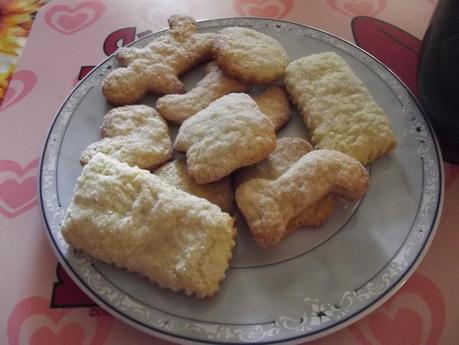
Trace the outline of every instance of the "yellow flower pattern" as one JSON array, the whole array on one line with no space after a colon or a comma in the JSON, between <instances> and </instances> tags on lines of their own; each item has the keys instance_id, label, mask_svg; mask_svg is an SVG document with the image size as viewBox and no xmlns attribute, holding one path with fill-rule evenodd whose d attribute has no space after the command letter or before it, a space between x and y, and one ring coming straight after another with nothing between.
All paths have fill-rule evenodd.
<instances>
[{"instance_id":1,"label":"yellow flower pattern","mask_svg":"<svg viewBox=\"0 0 459 345\"><path fill-rule=\"evenodd\" d=\"M16 60L21 52L27 36L31 28L32 23L39 8L44 5L45 0L0 0L0 104L3 99L6 91L7 86L15 67Z\"/></svg>"}]
</instances>

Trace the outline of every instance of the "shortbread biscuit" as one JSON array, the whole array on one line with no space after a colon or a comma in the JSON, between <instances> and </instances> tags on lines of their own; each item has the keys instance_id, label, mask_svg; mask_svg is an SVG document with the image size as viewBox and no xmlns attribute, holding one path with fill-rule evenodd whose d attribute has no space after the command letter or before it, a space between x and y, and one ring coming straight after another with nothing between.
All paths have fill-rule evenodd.
<instances>
[{"instance_id":1,"label":"shortbread biscuit","mask_svg":"<svg viewBox=\"0 0 459 345\"><path fill-rule=\"evenodd\" d=\"M383 110L374 100L366 88L343 59L333 52L327 52L308 56L292 62L286 69L285 84L292 100L298 107L310 133L311 141L316 148L324 148L337 150L353 156L364 165L393 150L396 145L396 140L386 115Z\"/></svg>"},{"instance_id":2,"label":"shortbread biscuit","mask_svg":"<svg viewBox=\"0 0 459 345\"><path fill-rule=\"evenodd\" d=\"M206 75L202 80L198 82L195 88L184 94L173 94L160 97L157 101L155 107L162 116L167 120L177 124L181 124L185 120L208 106L212 102L221 97L227 94L235 92L243 92L248 90L249 86L235 79L228 76L214 63L210 63L205 67Z\"/></svg>"},{"instance_id":3,"label":"shortbread biscuit","mask_svg":"<svg viewBox=\"0 0 459 345\"><path fill-rule=\"evenodd\" d=\"M268 88L260 94L255 96L252 96L256 102L259 108L273 123L276 132L284 126L289 120L291 115L290 111L290 107L289 103L288 96L283 87L278 85L273 85Z\"/></svg>"},{"instance_id":4,"label":"shortbread biscuit","mask_svg":"<svg viewBox=\"0 0 459 345\"><path fill-rule=\"evenodd\" d=\"M107 100L116 105L132 104L138 102L147 92L160 94L173 93L181 93L185 91L184 86L178 78L185 71L203 61L210 58L215 36L213 33L197 33L197 28L194 19L186 16L171 16L168 21L170 27L169 32L159 37L144 48L122 48L116 53L116 57L122 67L110 72L102 84L102 91Z\"/></svg>"},{"instance_id":5,"label":"shortbread biscuit","mask_svg":"<svg viewBox=\"0 0 459 345\"><path fill-rule=\"evenodd\" d=\"M329 220L332 215L335 208L337 201L337 197L333 194L329 194L311 205L310 207L305 210L299 215L293 218L288 222L285 235L287 235L293 232L299 228L304 226L311 227L318 227L324 224Z\"/></svg>"},{"instance_id":6,"label":"shortbread biscuit","mask_svg":"<svg viewBox=\"0 0 459 345\"><path fill-rule=\"evenodd\" d=\"M102 125L100 130L102 138L100 141L90 144L82 153L80 159L81 164L86 164L96 153L101 152L113 157L132 166L148 169L152 168L171 158L173 152L172 145L167 124L157 112L151 107L144 105L130 105L114 108L109 111L104 117Z\"/></svg>"},{"instance_id":7,"label":"shortbread biscuit","mask_svg":"<svg viewBox=\"0 0 459 345\"><path fill-rule=\"evenodd\" d=\"M245 218L252 234L258 246L262 248L267 248L278 243L289 232L289 223L310 207L329 194L333 193L349 200L357 200L363 196L368 186L368 173L360 162L352 157L338 151L324 149L311 151L305 155L276 180L258 179L253 179L241 185L236 191L235 198L238 206Z\"/></svg>"},{"instance_id":8,"label":"shortbread biscuit","mask_svg":"<svg viewBox=\"0 0 459 345\"><path fill-rule=\"evenodd\" d=\"M256 178L260 178L274 180L278 178L303 156L307 153L313 150L312 145L306 140L301 138L287 137L278 138L276 148L266 159L256 164L239 169L234 175L235 185L238 186L247 181Z\"/></svg>"},{"instance_id":9,"label":"shortbread biscuit","mask_svg":"<svg viewBox=\"0 0 459 345\"><path fill-rule=\"evenodd\" d=\"M206 200L181 191L164 182L158 177L145 170L129 166L98 152L83 169L75 188L73 197L63 222L62 233L65 239L73 248L81 250L95 258L141 274L162 287L176 291L183 290L189 295L194 294L198 297L212 296L218 291L220 281L224 279L235 242L236 231L231 217Z\"/></svg>"},{"instance_id":10,"label":"shortbread biscuit","mask_svg":"<svg viewBox=\"0 0 459 345\"><path fill-rule=\"evenodd\" d=\"M167 162L154 172L159 177L164 181L173 186L188 193L201 197L220 207L224 212L232 212L233 195L229 178L224 178L216 182L202 185L198 184L190 177L186 171L186 164L184 160L178 159L171 162Z\"/></svg>"},{"instance_id":11,"label":"shortbread biscuit","mask_svg":"<svg viewBox=\"0 0 459 345\"><path fill-rule=\"evenodd\" d=\"M284 137L277 140L277 147L266 159L254 165L239 169L235 175L235 183L236 187L243 183L255 178L274 180L278 178L302 157L313 149L312 145L305 139L299 138ZM325 223L331 216L336 204L336 199L334 195L328 195L312 205L307 209L289 222L287 226L287 232L289 233L301 226L312 226L316 227Z\"/></svg>"},{"instance_id":12,"label":"shortbread biscuit","mask_svg":"<svg viewBox=\"0 0 459 345\"><path fill-rule=\"evenodd\" d=\"M228 27L220 31L215 41L215 45L213 50L213 54L219 66L229 75L249 84L266 83L270 83L283 76L285 67L288 65L289 60L288 55L283 46L275 39L267 35L248 28L238 27Z\"/></svg>"},{"instance_id":13,"label":"shortbread biscuit","mask_svg":"<svg viewBox=\"0 0 459 345\"><path fill-rule=\"evenodd\" d=\"M184 121L180 128L174 144L175 149L182 152L186 152L188 173L197 183L202 184L213 182L219 180L238 168L254 164L266 158L276 147L276 138L272 122L259 110L255 101L248 94L238 93L233 93L222 97L212 103L206 108Z\"/></svg>"}]
</instances>

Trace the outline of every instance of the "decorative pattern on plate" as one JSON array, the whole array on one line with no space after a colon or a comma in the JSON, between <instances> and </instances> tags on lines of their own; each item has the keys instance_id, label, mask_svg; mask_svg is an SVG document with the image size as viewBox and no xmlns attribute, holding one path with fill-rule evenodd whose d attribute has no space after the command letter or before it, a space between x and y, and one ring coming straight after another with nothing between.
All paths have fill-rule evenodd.
<instances>
[{"instance_id":1,"label":"decorative pattern on plate","mask_svg":"<svg viewBox=\"0 0 459 345\"><path fill-rule=\"evenodd\" d=\"M280 35L292 35L322 42L343 54L350 56L366 66L390 88L402 107L406 121L400 135L404 138L414 139L419 142L413 155L417 155L423 169L422 182L423 187L418 211L405 239L391 260L367 282L354 291L343 291L340 299L336 302L321 300L304 292L304 299L293 303L303 303L303 315L279 315L276 320L255 324L222 324L198 321L183 318L152 308L129 295L109 281L96 267L88 256L75 252L68 247L60 232L59 225L63 218L65 210L61 207L57 182L57 167L61 144L65 136L67 127L75 110L93 88L99 86L102 79L117 64L112 57L99 65L80 83L61 108L50 131L42 160L40 172L40 193L42 210L50 239L63 266L72 273L80 286L102 306L131 324L145 331L160 336L164 334L182 339L209 343L278 342L295 339L310 340L348 325L381 304L402 285L414 270L428 247L434 235L438 221L442 197L442 169L437 147L430 128L421 113L413 97L395 76L376 60L351 44L324 32L297 24L268 19L232 18L199 22L199 27L205 31L216 30L228 26L246 26L261 30L268 28ZM141 48L163 33L156 33L132 44Z\"/></svg>"}]
</instances>

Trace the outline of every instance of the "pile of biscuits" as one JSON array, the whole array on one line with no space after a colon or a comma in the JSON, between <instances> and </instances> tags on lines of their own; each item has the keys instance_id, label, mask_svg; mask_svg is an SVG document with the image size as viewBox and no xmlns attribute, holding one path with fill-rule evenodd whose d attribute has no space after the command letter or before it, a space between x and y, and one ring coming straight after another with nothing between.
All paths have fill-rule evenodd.
<instances>
[{"instance_id":1,"label":"pile of biscuits","mask_svg":"<svg viewBox=\"0 0 459 345\"><path fill-rule=\"evenodd\" d=\"M81 155L80 161L84 166L63 224L62 234L70 245L102 260L141 274L162 286L202 297L211 296L217 291L229 265L235 243L236 231L233 218L233 196L258 246L264 249L275 245L300 226L320 226L330 218L338 198L358 201L367 190L369 177L365 165L394 149L396 141L385 114L343 59L332 52L311 55L291 62L282 44L269 36L248 28L228 27L216 33L199 33L194 18L173 15L169 20L170 30L143 48L122 48L115 55L121 67L108 74L102 84L103 94L110 103L117 106L105 115L101 128L101 140L89 145ZM301 138L277 138L276 132L290 120L290 99L298 108L309 132L311 143ZM179 75L207 60L204 78L186 94ZM159 95L154 108L139 104L147 93ZM179 126L174 143L169 135L169 124ZM264 85L264 92L255 95L250 92L253 85ZM183 153L186 159L173 159L174 151Z\"/></svg>"}]
</instances>

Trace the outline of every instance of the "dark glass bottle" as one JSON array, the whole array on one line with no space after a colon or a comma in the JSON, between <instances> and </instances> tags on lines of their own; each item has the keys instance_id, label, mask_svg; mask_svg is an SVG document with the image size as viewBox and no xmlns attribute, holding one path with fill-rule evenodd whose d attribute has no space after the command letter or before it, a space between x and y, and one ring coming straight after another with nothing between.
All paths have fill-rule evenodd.
<instances>
[{"instance_id":1,"label":"dark glass bottle","mask_svg":"<svg viewBox=\"0 0 459 345\"><path fill-rule=\"evenodd\" d=\"M418 89L421 103L434 128L441 147L444 160L454 163L459 163L459 0L439 0L423 40L419 63L418 78Z\"/></svg>"}]
</instances>

